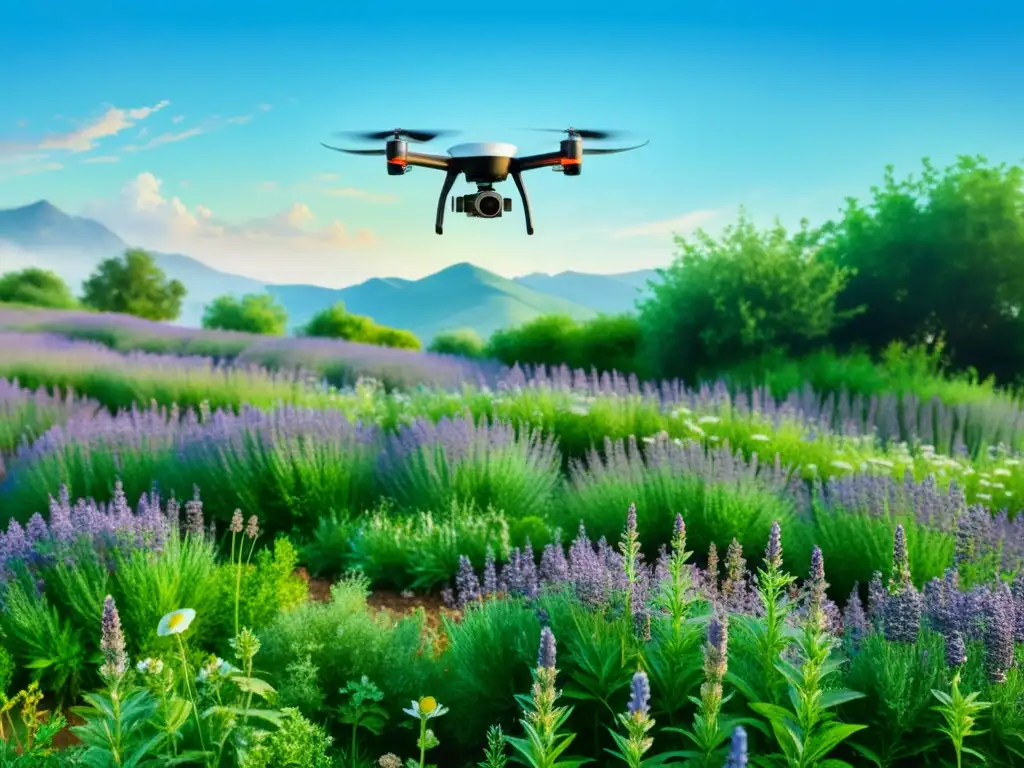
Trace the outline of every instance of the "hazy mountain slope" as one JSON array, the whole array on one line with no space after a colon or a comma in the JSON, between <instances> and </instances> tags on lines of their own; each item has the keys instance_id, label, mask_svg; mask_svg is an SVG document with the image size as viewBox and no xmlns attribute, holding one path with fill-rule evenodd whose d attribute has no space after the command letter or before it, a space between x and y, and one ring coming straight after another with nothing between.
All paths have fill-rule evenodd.
<instances>
[{"instance_id":1,"label":"hazy mountain slope","mask_svg":"<svg viewBox=\"0 0 1024 768\"><path fill-rule=\"evenodd\" d=\"M552 275L541 273L534 273L514 279L519 283L532 289L592 308L597 311L612 314L635 311L635 303L646 291L646 282L658 278L655 270L639 270L620 274L604 275L568 271Z\"/></svg>"}]
</instances>

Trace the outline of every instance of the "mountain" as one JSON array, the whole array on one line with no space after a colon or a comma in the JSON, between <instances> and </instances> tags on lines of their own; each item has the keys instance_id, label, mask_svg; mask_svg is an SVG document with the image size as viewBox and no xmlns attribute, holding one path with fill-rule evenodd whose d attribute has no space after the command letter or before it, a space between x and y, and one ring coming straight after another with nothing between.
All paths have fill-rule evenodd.
<instances>
[{"instance_id":1,"label":"mountain","mask_svg":"<svg viewBox=\"0 0 1024 768\"><path fill-rule=\"evenodd\" d=\"M655 270L638 270L621 274L604 275L567 271L552 275L541 273L533 273L514 279L519 283L532 289L592 308L599 312L613 314L634 311L636 301L648 292L647 281L659 279Z\"/></svg>"},{"instance_id":2,"label":"mountain","mask_svg":"<svg viewBox=\"0 0 1024 768\"><path fill-rule=\"evenodd\" d=\"M185 254L150 252L167 277L180 280L188 291L177 325L199 326L204 306L219 295L270 292L286 307L293 330L306 323L317 312L341 300L354 313L367 315L382 324L412 331L426 343L440 331L470 328L485 338L497 329L518 325L546 313L563 313L582 321L599 313L631 311L637 292L654 273L648 269L619 275L595 275L570 271L552 275L535 274L510 280L466 262L457 264L418 280L375 278L340 290L311 285L276 285L216 270ZM97 221L68 215L44 200L24 207L0 211L0 273L33 266L49 269L62 276L76 292L101 260L122 254L130 245Z\"/></svg>"},{"instance_id":3,"label":"mountain","mask_svg":"<svg viewBox=\"0 0 1024 768\"><path fill-rule=\"evenodd\" d=\"M445 330L472 328L485 338L498 329L521 324L542 314L564 313L582 321L597 314L594 310L555 296L548 295L468 263L459 263L419 280L412 281L396 278L375 278L354 286L334 291L314 286L298 285L273 285L266 288L288 308L290 321L296 324L304 323L320 308L340 300L352 313L368 315L381 324L410 330L425 341Z\"/></svg>"}]
</instances>

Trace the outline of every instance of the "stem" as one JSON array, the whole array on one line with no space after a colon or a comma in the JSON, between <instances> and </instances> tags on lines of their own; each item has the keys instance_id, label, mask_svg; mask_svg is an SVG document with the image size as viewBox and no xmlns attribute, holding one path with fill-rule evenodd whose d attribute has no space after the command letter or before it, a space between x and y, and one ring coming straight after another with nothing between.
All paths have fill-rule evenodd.
<instances>
[{"instance_id":1,"label":"stem","mask_svg":"<svg viewBox=\"0 0 1024 768\"><path fill-rule=\"evenodd\" d=\"M192 690L184 645L179 633L175 635L178 644L181 658L185 685L191 703L201 746L204 754L206 750L202 732L202 727L195 697Z\"/></svg>"},{"instance_id":2,"label":"stem","mask_svg":"<svg viewBox=\"0 0 1024 768\"><path fill-rule=\"evenodd\" d=\"M357 768L357 758L356 754L357 742L357 724L353 724L352 732L351 751L350 755L351 757L351 764L352 768Z\"/></svg>"},{"instance_id":3,"label":"stem","mask_svg":"<svg viewBox=\"0 0 1024 768\"><path fill-rule=\"evenodd\" d=\"M177 758L176 730L170 727L168 699L167 696L167 691L165 687L161 686L161 699L163 710L167 736L171 743L172 755Z\"/></svg>"},{"instance_id":4,"label":"stem","mask_svg":"<svg viewBox=\"0 0 1024 768\"><path fill-rule=\"evenodd\" d=\"M231 550L231 562L236 566L236 582L234 622L234 637L238 637L239 613L240 588L241 574L241 547L239 551L238 563L235 563L235 542L236 534L232 531Z\"/></svg>"},{"instance_id":5,"label":"stem","mask_svg":"<svg viewBox=\"0 0 1024 768\"><path fill-rule=\"evenodd\" d=\"M425 762L426 740L425 741L426 725L426 717L421 715L420 742L420 755L419 768L424 768Z\"/></svg>"}]
</instances>

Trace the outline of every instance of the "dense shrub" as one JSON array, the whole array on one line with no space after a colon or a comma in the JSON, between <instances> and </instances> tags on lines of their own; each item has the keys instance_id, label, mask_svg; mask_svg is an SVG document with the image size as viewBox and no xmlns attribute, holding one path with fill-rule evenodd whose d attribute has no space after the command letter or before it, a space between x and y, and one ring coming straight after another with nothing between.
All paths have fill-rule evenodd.
<instances>
[{"instance_id":1,"label":"dense shrub","mask_svg":"<svg viewBox=\"0 0 1024 768\"><path fill-rule=\"evenodd\" d=\"M112 312L133 315L144 319L162 321L173 320L179 316L186 289L180 281L167 279L150 254L140 249L128 249L121 259L113 258L103 261L83 285L82 303L88 307L101 312Z\"/></svg>"},{"instance_id":2,"label":"dense shrub","mask_svg":"<svg viewBox=\"0 0 1024 768\"><path fill-rule=\"evenodd\" d=\"M280 336L285 335L287 328L287 312L270 294L249 294L238 298L232 295L218 297L205 307L201 327L208 329L231 331Z\"/></svg>"},{"instance_id":3,"label":"dense shrub","mask_svg":"<svg viewBox=\"0 0 1024 768\"><path fill-rule=\"evenodd\" d=\"M333 338L362 343L416 350L421 349L421 343L415 335L408 331L378 325L369 317L351 313L346 310L343 302L337 302L332 306L317 313L302 330L303 336Z\"/></svg>"},{"instance_id":4,"label":"dense shrub","mask_svg":"<svg viewBox=\"0 0 1024 768\"><path fill-rule=\"evenodd\" d=\"M55 273L37 268L27 268L17 272L11 272L0 275L0 302L58 309L73 309L78 303L65 282Z\"/></svg>"},{"instance_id":5,"label":"dense shrub","mask_svg":"<svg viewBox=\"0 0 1024 768\"><path fill-rule=\"evenodd\" d=\"M477 332L471 329L462 329L460 330L448 331L440 333L433 338L428 347L429 351L441 354L457 355L472 359L478 359L484 357L487 350L486 343Z\"/></svg>"}]
</instances>

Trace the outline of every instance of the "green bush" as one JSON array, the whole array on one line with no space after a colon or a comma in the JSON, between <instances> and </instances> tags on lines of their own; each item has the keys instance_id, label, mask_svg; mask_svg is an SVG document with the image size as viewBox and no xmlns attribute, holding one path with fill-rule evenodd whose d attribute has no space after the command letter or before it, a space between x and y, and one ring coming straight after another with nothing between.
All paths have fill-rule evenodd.
<instances>
[{"instance_id":1,"label":"green bush","mask_svg":"<svg viewBox=\"0 0 1024 768\"><path fill-rule=\"evenodd\" d=\"M271 294L247 294L240 298L230 295L218 297L205 307L202 322L203 329L210 329L279 336L285 335L287 323L287 312Z\"/></svg>"},{"instance_id":2,"label":"green bush","mask_svg":"<svg viewBox=\"0 0 1024 768\"><path fill-rule=\"evenodd\" d=\"M113 258L103 261L83 285L82 304L97 311L127 314L154 321L166 321L175 319L180 315L182 302L187 291L179 280L168 280L149 253L140 249L128 249L121 259Z\"/></svg>"},{"instance_id":3,"label":"green bush","mask_svg":"<svg viewBox=\"0 0 1024 768\"><path fill-rule=\"evenodd\" d=\"M348 312L343 302L339 302L315 314L302 330L304 336L341 339L354 342L418 350L422 344L411 332L378 325L369 317Z\"/></svg>"},{"instance_id":4,"label":"green bush","mask_svg":"<svg viewBox=\"0 0 1024 768\"><path fill-rule=\"evenodd\" d=\"M17 272L11 272L0 275L0 302L56 309L70 309L76 307L78 303L65 282L55 273L38 268L27 268Z\"/></svg>"},{"instance_id":5,"label":"green bush","mask_svg":"<svg viewBox=\"0 0 1024 768\"><path fill-rule=\"evenodd\" d=\"M487 344L474 329L460 329L462 330L446 331L439 334L434 337L428 347L428 351L440 354L456 355L472 359L480 359L484 357L487 351Z\"/></svg>"}]
</instances>

